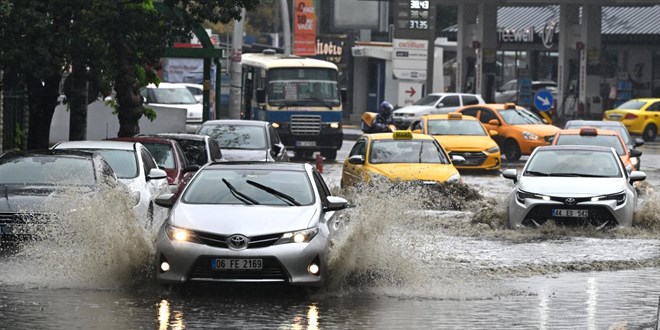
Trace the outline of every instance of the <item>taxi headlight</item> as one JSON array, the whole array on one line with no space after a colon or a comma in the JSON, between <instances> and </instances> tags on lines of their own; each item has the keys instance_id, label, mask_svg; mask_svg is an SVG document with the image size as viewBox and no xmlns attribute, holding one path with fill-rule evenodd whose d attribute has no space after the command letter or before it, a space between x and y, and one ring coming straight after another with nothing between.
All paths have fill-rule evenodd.
<instances>
[{"instance_id":1,"label":"taxi headlight","mask_svg":"<svg viewBox=\"0 0 660 330\"><path fill-rule=\"evenodd\" d=\"M491 154L499 152L500 150L498 146L493 146L495 147L492 147L486 150L486 152Z\"/></svg>"},{"instance_id":2,"label":"taxi headlight","mask_svg":"<svg viewBox=\"0 0 660 330\"><path fill-rule=\"evenodd\" d=\"M456 173L449 177L450 178L446 181L449 183L460 183L461 181L461 177L459 173Z\"/></svg>"},{"instance_id":3,"label":"taxi headlight","mask_svg":"<svg viewBox=\"0 0 660 330\"><path fill-rule=\"evenodd\" d=\"M525 131L523 131L522 134L523 138L527 140L533 141L537 141L539 140L539 136L533 133Z\"/></svg>"},{"instance_id":4,"label":"taxi headlight","mask_svg":"<svg viewBox=\"0 0 660 330\"><path fill-rule=\"evenodd\" d=\"M284 233L282 236L275 244L298 243L307 243L311 241L315 237L318 232L318 228L311 228L309 229L293 232Z\"/></svg>"},{"instance_id":5,"label":"taxi headlight","mask_svg":"<svg viewBox=\"0 0 660 330\"><path fill-rule=\"evenodd\" d=\"M201 242L195 233L189 230L172 226L167 224L166 231L167 235L171 240L176 241L184 241L196 243L201 243Z\"/></svg>"}]
</instances>

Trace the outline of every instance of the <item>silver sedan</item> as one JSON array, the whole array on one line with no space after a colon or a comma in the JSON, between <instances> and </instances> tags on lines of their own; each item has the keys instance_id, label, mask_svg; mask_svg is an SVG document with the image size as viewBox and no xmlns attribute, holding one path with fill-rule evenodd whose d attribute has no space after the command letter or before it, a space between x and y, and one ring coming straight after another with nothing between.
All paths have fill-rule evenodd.
<instances>
[{"instance_id":1,"label":"silver sedan","mask_svg":"<svg viewBox=\"0 0 660 330\"><path fill-rule=\"evenodd\" d=\"M514 229L523 226L540 226L547 222L553 222L560 225L586 225L598 228L621 227L631 227L637 202L637 193L633 186L633 182L645 180L645 173L636 171L628 173L620 159L612 148L579 145L571 146L544 146L535 150L530 157L519 175L515 169L504 170L503 176L514 181L515 185L508 199L508 208L509 226Z\"/></svg>"},{"instance_id":2,"label":"silver sedan","mask_svg":"<svg viewBox=\"0 0 660 330\"><path fill-rule=\"evenodd\" d=\"M201 168L176 201L171 200L172 195L162 195L155 201L160 205L172 208L170 215L160 230L157 239L157 265L156 276L159 283L174 284L190 281L252 282L282 282L298 285L321 286L327 274L326 261L330 239L341 225L335 214L339 210L346 208L348 203L344 198L332 196L321 175L308 164L280 163L215 163Z\"/></svg>"}]
</instances>

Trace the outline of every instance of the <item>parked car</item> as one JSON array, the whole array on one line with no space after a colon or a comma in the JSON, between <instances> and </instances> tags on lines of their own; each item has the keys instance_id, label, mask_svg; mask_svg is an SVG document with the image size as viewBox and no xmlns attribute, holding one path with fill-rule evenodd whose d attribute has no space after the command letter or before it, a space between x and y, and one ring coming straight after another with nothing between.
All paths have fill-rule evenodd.
<instances>
[{"instance_id":1,"label":"parked car","mask_svg":"<svg viewBox=\"0 0 660 330\"><path fill-rule=\"evenodd\" d=\"M494 99L495 103L518 103L518 92L517 79L514 79L507 82L495 91L495 95ZM557 83L553 81L531 81L531 88L533 94L543 89L548 90L553 96L556 101L557 97Z\"/></svg>"},{"instance_id":2,"label":"parked car","mask_svg":"<svg viewBox=\"0 0 660 330\"><path fill-rule=\"evenodd\" d=\"M184 83L179 83L182 85L186 87L192 94L198 102L198 103L202 103L203 99L203 86L202 84Z\"/></svg>"},{"instance_id":3,"label":"parked car","mask_svg":"<svg viewBox=\"0 0 660 330\"><path fill-rule=\"evenodd\" d=\"M508 169L503 172L504 177L513 180L515 185L508 198L508 219L510 228L518 228L524 226L540 226L548 222L553 222L560 225L580 225L591 226L599 229L611 227L631 227L637 202L637 193L632 184L637 181L645 180L646 176L644 172L634 171L629 174L625 169L617 154L611 148L599 146L567 145L537 148L531 155L520 174L514 169Z\"/></svg>"},{"instance_id":4,"label":"parked car","mask_svg":"<svg viewBox=\"0 0 660 330\"><path fill-rule=\"evenodd\" d=\"M197 134L209 136L216 140L222 151L224 159L228 161L267 161L288 162L289 158L287 150L276 131L269 122L254 120L212 120L206 122L198 129Z\"/></svg>"},{"instance_id":5,"label":"parked car","mask_svg":"<svg viewBox=\"0 0 660 330\"><path fill-rule=\"evenodd\" d=\"M48 150L27 152L13 151L0 155L0 190L2 194L0 201L0 242L20 241L29 238L37 237L42 233L41 226L46 226L53 221L57 221L58 217L67 215L59 212L66 210L57 208L57 199L65 196L69 198L90 198L99 192L102 187L115 188L122 186L109 164L99 155L87 152L64 150Z\"/></svg>"},{"instance_id":6,"label":"parked car","mask_svg":"<svg viewBox=\"0 0 660 330\"><path fill-rule=\"evenodd\" d=\"M179 133L159 133L151 135L138 135L141 136L149 136L167 138L177 141L177 142L183 151L189 164L195 164L201 167L207 163L219 161L224 161L221 150L216 140L206 135Z\"/></svg>"},{"instance_id":7,"label":"parked car","mask_svg":"<svg viewBox=\"0 0 660 330\"><path fill-rule=\"evenodd\" d=\"M176 193L181 190L190 179L194 172L199 169L199 165L193 164L189 164L184 152L175 140L161 137L137 136L135 137L130 137L114 138L109 140L122 141L139 142L149 150L159 168L164 170L167 174L167 181L171 191Z\"/></svg>"},{"instance_id":8,"label":"parked car","mask_svg":"<svg viewBox=\"0 0 660 330\"><path fill-rule=\"evenodd\" d=\"M347 207L347 200L333 196L318 171L308 164L258 162L254 163L217 163L204 166L193 179L178 200L164 194L157 199L159 205L172 208L170 215L158 234L156 244L156 279L161 284L180 284L191 281L236 282L278 282L296 285L321 286L328 276L327 261L330 242L341 225L336 212Z\"/></svg>"},{"instance_id":9,"label":"parked car","mask_svg":"<svg viewBox=\"0 0 660 330\"><path fill-rule=\"evenodd\" d=\"M618 121L622 122L631 134L641 135L645 142L654 141L658 133L660 126L660 98L642 98L630 100L620 105L614 109L605 111L603 120Z\"/></svg>"},{"instance_id":10,"label":"parked car","mask_svg":"<svg viewBox=\"0 0 660 330\"><path fill-rule=\"evenodd\" d=\"M181 84L163 82L157 85L151 83L141 91L146 106L153 106L185 109L187 113L186 128L187 132L193 133L202 122L203 110L202 104L197 101L194 96L187 87Z\"/></svg>"},{"instance_id":11,"label":"parked car","mask_svg":"<svg viewBox=\"0 0 660 330\"><path fill-rule=\"evenodd\" d=\"M56 150L71 149L99 153L110 165L119 180L127 186L131 193L131 197L135 202L133 209L137 217L148 226L154 222L156 208L154 202L155 197L162 193L169 192L167 181L167 173L159 168L148 149L140 143L136 142L112 141L70 141L58 143L52 148Z\"/></svg>"},{"instance_id":12,"label":"parked car","mask_svg":"<svg viewBox=\"0 0 660 330\"><path fill-rule=\"evenodd\" d=\"M427 95L414 103L413 105L402 107L393 111L393 122L398 129L407 129L413 121L418 120L422 115L429 114L444 114L455 111L464 106L480 104L485 103L482 97L476 94L452 93L433 93Z\"/></svg>"},{"instance_id":13,"label":"parked car","mask_svg":"<svg viewBox=\"0 0 660 330\"><path fill-rule=\"evenodd\" d=\"M550 145L555 134L560 128L547 124L529 110L518 106L512 103L506 104L493 104L477 105L465 107L458 111L464 115L472 116L478 118L487 130L495 130L498 134L493 137L498 144L503 155L510 161L518 161L522 155L530 155L535 148Z\"/></svg>"}]
</instances>

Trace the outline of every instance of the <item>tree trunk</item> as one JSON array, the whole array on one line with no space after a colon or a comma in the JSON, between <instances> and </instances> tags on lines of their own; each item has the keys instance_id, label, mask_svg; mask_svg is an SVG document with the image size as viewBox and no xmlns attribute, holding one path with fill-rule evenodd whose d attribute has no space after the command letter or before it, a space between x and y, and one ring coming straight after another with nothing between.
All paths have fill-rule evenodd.
<instances>
[{"instance_id":1,"label":"tree trunk","mask_svg":"<svg viewBox=\"0 0 660 330\"><path fill-rule=\"evenodd\" d=\"M117 112L118 112L119 127L118 137L131 137L140 133L139 120L143 116L142 98L139 85L133 64L128 59L134 57L122 36L115 37L115 48L117 52L118 68L114 87L116 94L116 99L118 106Z\"/></svg>"},{"instance_id":2,"label":"tree trunk","mask_svg":"<svg viewBox=\"0 0 660 330\"><path fill-rule=\"evenodd\" d=\"M69 141L85 140L87 135L88 89L89 82L85 67L82 65L74 63L71 75L67 78L71 80L71 89L69 130Z\"/></svg>"},{"instance_id":3,"label":"tree trunk","mask_svg":"<svg viewBox=\"0 0 660 330\"><path fill-rule=\"evenodd\" d=\"M61 74L56 74L46 78L43 82L35 77L27 77L26 80L28 92L29 116L29 126L27 146L27 150L42 149L47 149L49 146L50 127L55 108L58 104L59 86L62 77Z\"/></svg>"}]
</instances>

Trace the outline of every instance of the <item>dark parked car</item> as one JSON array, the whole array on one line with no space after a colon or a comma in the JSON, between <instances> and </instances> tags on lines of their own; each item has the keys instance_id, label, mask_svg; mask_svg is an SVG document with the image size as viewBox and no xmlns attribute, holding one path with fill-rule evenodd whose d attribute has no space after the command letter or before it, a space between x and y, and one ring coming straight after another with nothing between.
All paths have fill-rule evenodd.
<instances>
[{"instance_id":1,"label":"dark parked car","mask_svg":"<svg viewBox=\"0 0 660 330\"><path fill-rule=\"evenodd\" d=\"M254 120L213 120L205 122L198 130L196 134L207 135L215 139L222 150L223 158L228 161L245 161L288 162L289 159L286 148L275 130L269 122Z\"/></svg>"},{"instance_id":2,"label":"dark parked car","mask_svg":"<svg viewBox=\"0 0 660 330\"><path fill-rule=\"evenodd\" d=\"M159 134L147 135L138 135L141 136L148 136L166 138L177 141L184 153L187 159L189 164L199 165L200 167L208 163L223 160L222 152L216 140L206 135L179 133L157 133Z\"/></svg>"},{"instance_id":3,"label":"dark parked car","mask_svg":"<svg viewBox=\"0 0 660 330\"><path fill-rule=\"evenodd\" d=\"M118 182L115 174L109 164L99 155L94 153L68 150L48 150L46 151L20 152L10 152L0 155L0 242L17 241L34 236L43 232L43 226L56 221L58 216L62 216L59 211L65 211L58 207L58 198L66 197L72 200L94 196L104 185L108 187L127 189L124 185Z\"/></svg>"},{"instance_id":4,"label":"dark parked car","mask_svg":"<svg viewBox=\"0 0 660 330\"><path fill-rule=\"evenodd\" d=\"M171 191L176 193L181 190L190 179L199 166L189 164L183 150L175 140L159 137L138 136L134 137L113 138L109 140L122 141L138 142L146 147L153 157L159 168L164 170L167 174L167 180Z\"/></svg>"}]
</instances>

